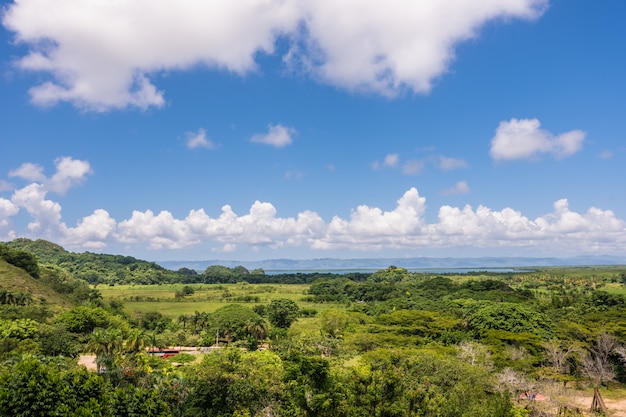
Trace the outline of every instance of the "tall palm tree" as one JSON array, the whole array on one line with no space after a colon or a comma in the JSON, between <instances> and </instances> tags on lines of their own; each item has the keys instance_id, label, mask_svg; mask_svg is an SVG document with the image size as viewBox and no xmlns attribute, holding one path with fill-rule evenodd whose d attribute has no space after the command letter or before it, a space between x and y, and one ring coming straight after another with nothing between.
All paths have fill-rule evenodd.
<instances>
[{"instance_id":1,"label":"tall palm tree","mask_svg":"<svg viewBox=\"0 0 626 417\"><path fill-rule=\"evenodd\" d=\"M118 329L107 330L96 328L92 334L86 348L96 355L96 362L98 373L102 370L103 366L108 370L112 369L115 362L116 356L122 349L123 345L123 339L121 331Z\"/></svg>"},{"instance_id":2,"label":"tall palm tree","mask_svg":"<svg viewBox=\"0 0 626 417\"><path fill-rule=\"evenodd\" d=\"M185 314L181 314L178 318L178 322L183 324L183 330L186 330L186 324L191 321L191 317Z\"/></svg>"},{"instance_id":3,"label":"tall palm tree","mask_svg":"<svg viewBox=\"0 0 626 417\"><path fill-rule=\"evenodd\" d=\"M253 337L258 341L262 341L267 335L268 329L267 324L262 317L260 317L249 320L246 326L246 332Z\"/></svg>"},{"instance_id":4,"label":"tall palm tree","mask_svg":"<svg viewBox=\"0 0 626 417\"><path fill-rule=\"evenodd\" d=\"M146 335L142 330L138 329L133 329L129 331L129 332L124 343L125 347L125 351L129 353L136 353L141 351L146 345Z\"/></svg>"}]
</instances>

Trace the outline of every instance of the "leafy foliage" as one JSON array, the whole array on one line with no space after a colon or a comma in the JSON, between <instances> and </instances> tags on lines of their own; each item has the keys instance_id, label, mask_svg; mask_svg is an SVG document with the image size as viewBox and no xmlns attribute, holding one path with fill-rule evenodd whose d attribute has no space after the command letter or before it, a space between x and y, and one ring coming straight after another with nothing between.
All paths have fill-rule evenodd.
<instances>
[{"instance_id":1,"label":"leafy foliage","mask_svg":"<svg viewBox=\"0 0 626 417\"><path fill-rule=\"evenodd\" d=\"M299 314L299 306L292 300L282 298L284 299L278 299L272 300L270 304L266 308L267 317L271 324L279 328L286 329L290 327L297 319Z\"/></svg>"},{"instance_id":2,"label":"leafy foliage","mask_svg":"<svg viewBox=\"0 0 626 417\"><path fill-rule=\"evenodd\" d=\"M250 308L235 304L231 304L217 310L208 316L206 328L207 336L207 340L214 340L216 334L218 334L226 340L230 342L247 339L245 338L252 333L249 327L250 323L263 322L262 318Z\"/></svg>"},{"instance_id":3,"label":"leafy foliage","mask_svg":"<svg viewBox=\"0 0 626 417\"><path fill-rule=\"evenodd\" d=\"M0 243L0 257L7 261L9 263L24 270L35 278L39 278L39 266L34 256L30 253L25 251L12 249L4 244Z\"/></svg>"}]
</instances>

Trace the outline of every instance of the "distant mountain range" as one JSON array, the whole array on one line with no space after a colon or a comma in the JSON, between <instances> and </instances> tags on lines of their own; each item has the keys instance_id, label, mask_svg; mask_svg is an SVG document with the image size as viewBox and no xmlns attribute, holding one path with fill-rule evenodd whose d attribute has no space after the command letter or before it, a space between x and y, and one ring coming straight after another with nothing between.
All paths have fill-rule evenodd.
<instances>
[{"instance_id":1,"label":"distant mountain range","mask_svg":"<svg viewBox=\"0 0 626 417\"><path fill-rule=\"evenodd\" d=\"M428 257L404 258L357 258L351 259L325 258L301 260L287 259L275 259L256 261L210 260L194 261L162 261L157 263L167 269L176 270L183 267L201 271L212 265L220 265L232 268L241 265L250 270L260 268L269 271L311 271L372 270L379 270L392 265L409 269L481 269L531 267L562 266L626 265L626 256L577 256L565 258L547 257L543 258L521 257L442 258Z\"/></svg>"}]
</instances>

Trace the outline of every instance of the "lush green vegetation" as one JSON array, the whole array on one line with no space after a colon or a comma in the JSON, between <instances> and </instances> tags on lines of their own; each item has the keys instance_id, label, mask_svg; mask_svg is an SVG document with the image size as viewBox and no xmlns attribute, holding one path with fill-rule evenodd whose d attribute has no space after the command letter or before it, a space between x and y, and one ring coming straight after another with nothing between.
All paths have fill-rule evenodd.
<instances>
[{"instance_id":1,"label":"lush green vegetation","mask_svg":"<svg viewBox=\"0 0 626 417\"><path fill-rule=\"evenodd\" d=\"M270 278L275 282L256 283L263 271L248 272L245 268L210 267L204 272L162 270L159 275L144 275L146 286L134 271L160 271L154 264L126 257L69 253L49 242L20 240L0 247L0 415L137 416L498 416L583 415L574 399L584 388L611 398L625 397L626 373L626 267L548 268L529 273L458 275L414 273L393 266L369 275L297 274ZM149 354L171 346L188 346L190 351L166 360ZM87 371L76 359L80 353L96 355L96 371ZM82 279L92 266L99 276L90 286ZM38 252L28 252L31 244Z\"/></svg>"}]
</instances>

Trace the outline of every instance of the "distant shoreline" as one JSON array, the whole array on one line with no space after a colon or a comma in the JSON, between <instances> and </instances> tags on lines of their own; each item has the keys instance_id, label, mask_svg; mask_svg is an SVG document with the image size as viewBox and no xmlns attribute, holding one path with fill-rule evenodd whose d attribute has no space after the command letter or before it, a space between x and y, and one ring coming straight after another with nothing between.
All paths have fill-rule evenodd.
<instances>
[{"instance_id":1,"label":"distant shoreline","mask_svg":"<svg viewBox=\"0 0 626 417\"><path fill-rule=\"evenodd\" d=\"M566 258L548 257L541 258L525 257L492 257L470 258L435 258L427 257L405 258L356 258L350 259L330 258L308 259L275 259L251 261L237 260L227 260L157 261L156 263L170 270L177 270L183 267L203 272L208 266L219 265L232 268L238 266L243 266L251 271L259 268L268 273L276 271L285 271L289 272L302 271L337 271L372 272L392 266L402 267L413 272L426 272L446 270L466 270L470 271L504 269L510 270L527 269L534 269L542 267L558 267L611 266L626 265L626 257L592 255Z\"/></svg>"},{"instance_id":2,"label":"distant shoreline","mask_svg":"<svg viewBox=\"0 0 626 417\"><path fill-rule=\"evenodd\" d=\"M535 269L522 268L405 268L412 273L439 274L465 274L485 272L488 273L526 273L535 272ZM301 270L297 269L293 270L281 269L276 269L272 270L264 270L266 275L294 274L303 273L301 274L318 273L322 274L324 273L335 274L366 273L374 273L381 269L315 269Z\"/></svg>"}]
</instances>

